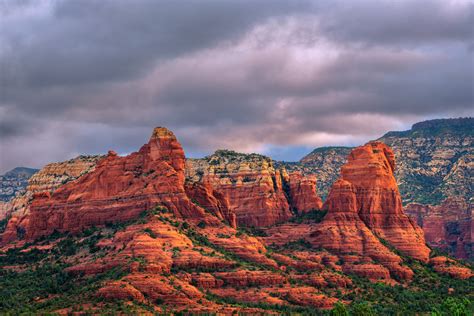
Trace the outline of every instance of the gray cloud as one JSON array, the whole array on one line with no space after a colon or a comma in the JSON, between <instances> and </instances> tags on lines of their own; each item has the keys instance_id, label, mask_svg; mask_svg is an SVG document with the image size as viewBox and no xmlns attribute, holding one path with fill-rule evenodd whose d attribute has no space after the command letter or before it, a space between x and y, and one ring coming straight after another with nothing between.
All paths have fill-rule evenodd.
<instances>
[{"instance_id":1,"label":"gray cloud","mask_svg":"<svg viewBox=\"0 0 474 316\"><path fill-rule=\"evenodd\" d=\"M175 131L189 155L196 156L221 148L272 153L280 158L297 159L303 148L332 144L358 144L392 129L402 129L419 120L435 117L473 115L472 4L468 1L297 1L290 4L286 1L82 1L7 1L2 5L0 24L0 124L0 172L18 165L38 166L82 153L100 153L112 147L123 154L136 149L146 140L152 127L158 125L167 126Z\"/></svg>"}]
</instances>

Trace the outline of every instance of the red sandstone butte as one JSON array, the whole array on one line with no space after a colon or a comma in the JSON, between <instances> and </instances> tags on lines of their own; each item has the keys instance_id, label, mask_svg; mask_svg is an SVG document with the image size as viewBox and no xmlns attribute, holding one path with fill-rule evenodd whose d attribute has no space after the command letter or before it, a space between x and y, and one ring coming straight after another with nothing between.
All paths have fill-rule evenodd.
<instances>
[{"instance_id":1,"label":"red sandstone butte","mask_svg":"<svg viewBox=\"0 0 474 316\"><path fill-rule=\"evenodd\" d=\"M356 199L349 205L345 205L348 201L342 200L334 194L328 198L326 205L329 210L339 210L344 209L353 211L378 238L384 239L401 252L414 258L424 261L428 260L430 250L425 244L423 232L420 227L409 218L403 211L401 199L394 175L395 163L394 155L391 149L382 142L375 141L354 149L350 154L347 162L341 169L341 180L345 181L352 186L349 196Z\"/></svg>"},{"instance_id":2,"label":"red sandstone butte","mask_svg":"<svg viewBox=\"0 0 474 316\"><path fill-rule=\"evenodd\" d=\"M95 170L57 189L53 194L45 193L39 193L35 195L31 205L29 217L23 229L27 240L32 240L38 237L49 234L56 230L62 232L78 232L86 227L103 225L109 222L117 222L129 220L135 218L143 211L158 205L164 206L179 217L185 217L189 219L203 217L204 210L192 203L185 193L184 184L185 157L183 149L172 132L164 128L155 128L149 142L138 151L124 157L119 156L112 151L96 165Z\"/></svg>"}]
</instances>

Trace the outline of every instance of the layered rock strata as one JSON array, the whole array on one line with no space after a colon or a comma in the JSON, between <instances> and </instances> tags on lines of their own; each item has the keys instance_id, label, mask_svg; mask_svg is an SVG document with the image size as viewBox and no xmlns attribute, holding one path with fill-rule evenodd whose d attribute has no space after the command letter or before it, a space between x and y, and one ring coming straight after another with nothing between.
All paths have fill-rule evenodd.
<instances>
[{"instance_id":1,"label":"layered rock strata","mask_svg":"<svg viewBox=\"0 0 474 316\"><path fill-rule=\"evenodd\" d=\"M139 151L124 157L120 157L112 151L96 165L94 170L80 177L77 181L69 182L52 193L44 192L36 193L31 204L29 214L22 223L15 223L16 231L22 231L22 236L27 240L32 240L41 236L50 234L55 230L62 232L77 232L87 227L114 222L126 221L137 217L141 212L157 205L161 205L174 212L177 216L185 216L189 218L198 217L205 212L189 200L184 191L184 175L185 159L183 150L173 133L164 128L156 128L149 141ZM4 241L8 241L12 236L3 237Z\"/></svg>"},{"instance_id":2,"label":"layered rock strata","mask_svg":"<svg viewBox=\"0 0 474 316\"><path fill-rule=\"evenodd\" d=\"M431 246L442 250L457 258L470 259L474 259L473 241L474 233L474 224L473 220L474 208L472 204L465 201L465 199L458 197L451 197L436 206L413 203L408 204L405 208L405 212L423 229L426 241Z\"/></svg>"},{"instance_id":3,"label":"layered rock strata","mask_svg":"<svg viewBox=\"0 0 474 316\"><path fill-rule=\"evenodd\" d=\"M320 209L322 203L316 192L316 179L313 175L305 177L298 173L288 174L285 169L275 168L271 159L267 157L255 154L242 154L231 151L221 150L203 159L191 159L187 161L186 173L187 183L187 193L204 206L214 212L209 205L211 200L219 201L219 208L225 209L224 214L228 214L230 209L235 215L237 225L257 227L269 226L286 221L293 215L292 211L297 212L305 212L316 209ZM223 217L230 219L230 214Z\"/></svg>"},{"instance_id":4,"label":"layered rock strata","mask_svg":"<svg viewBox=\"0 0 474 316\"><path fill-rule=\"evenodd\" d=\"M391 246L406 255L427 262L430 251L425 244L422 230L408 217L403 212L400 196L393 173L395 168L394 155L390 148L381 142L371 142L353 150L348 157L348 161L341 169L341 176L332 187L329 195L323 207L328 212L320 224L303 223L299 224L286 224L267 230L269 236L265 238L267 243L281 245L292 241L304 239L314 247L327 249L335 253L345 262L343 270L366 276L371 272L371 279L384 279L389 281L390 276L400 279L410 279L414 273L402 264L403 260L391 250Z\"/></svg>"}]
</instances>

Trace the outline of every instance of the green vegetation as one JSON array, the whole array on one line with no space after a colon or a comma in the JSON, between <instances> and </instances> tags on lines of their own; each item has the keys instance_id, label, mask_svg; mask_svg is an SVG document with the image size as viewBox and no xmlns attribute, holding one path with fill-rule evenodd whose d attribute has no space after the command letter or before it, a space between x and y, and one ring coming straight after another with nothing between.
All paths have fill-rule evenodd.
<instances>
[{"instance_id":1,"label":"green vegetation","mask_svg":"<svg viewBox=\"0 0 474 316\"><path fill-rule=\"evenodd\" d=\"M410 268L415 272L414 280L408 286L398 285L392 286L381 283L372 283L366 279L353 275L352 278L355 287L359 289L357 294L353 292L342 295L341 299L354 301L351 306L362 304L369 306L376 315L410 315L435 313L432 315L471 315L474 311L474 305L473 280L461 280L438 274L428 265L415 261L410 264ZM447 312L455 309L461 312L457 313L459 314Z\"/></svg>"},{"instance_id":2,"label":"green vegetation","mask_svg":"<svg viewBox=\"0 0 474 316\"><path fill-rule=\"evenodd\" d=\"M275 311L288 315L292 314L311 315L326 315L325 311L315 309L314 307L306 307L287 305L274 305L266 303L260 302L259 303L243 302L227 297L221 297L213 294L209 292L206 293L206 298L211 301L221 304L227 304L238 307L249 308L259 308L264 310Z\"/></svg>"},{"instance_id":3,"label":"green vegetation","mask_svg":"<svg viewBox=\"0 0 474 316\"><path fill-rule=\"evenodd\" d=\"M323 220L327 213L327 211L325 210L311 210L311 211L303 213L299 213L294 216L290 219L290 222L297 223L299 224L305 222L319 223Z\"/></svg>"}]
</instances>

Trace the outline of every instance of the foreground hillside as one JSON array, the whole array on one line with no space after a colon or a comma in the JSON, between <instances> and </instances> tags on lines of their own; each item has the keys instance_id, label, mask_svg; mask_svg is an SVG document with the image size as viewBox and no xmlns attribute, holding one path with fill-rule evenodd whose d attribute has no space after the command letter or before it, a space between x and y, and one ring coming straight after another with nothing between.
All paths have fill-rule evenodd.
<instances>
[{"instance_id":1,"label":"foreground hillside","mask_svg":"<svg viewBox=\"0 0 474 316\"><path fill-rule=\"evenodd\" d=\"M122 158L111 150L108 156L68 162L80 176L65 176L58 185L52 168L42 171L44 176L22 196L12 201L1 231L1 292L0 313L68 313L72 312L113 313L177 312L275 314L282 312L324 314L331 310L342 313L349 308L355 315L431 313L469 315L473 310L473 269L454 260L438 255L426 246L423 231L404 212L394 173L396 163L392 149L380 142L372 142L352 150L339 178L332 187L324 206L317 194L315 177L277 167L267 157L222 151L200 160L186 160L180 144L171 131L156 127L149 141L136 152Z\"/></svg>"}]
</instances>

